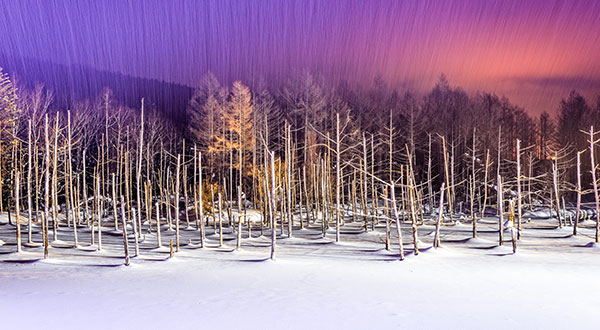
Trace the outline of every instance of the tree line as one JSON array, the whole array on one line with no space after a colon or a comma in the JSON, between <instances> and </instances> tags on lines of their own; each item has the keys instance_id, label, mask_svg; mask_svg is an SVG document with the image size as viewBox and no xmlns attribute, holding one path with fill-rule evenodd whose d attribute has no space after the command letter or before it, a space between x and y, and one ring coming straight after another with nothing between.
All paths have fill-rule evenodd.
<instances>
[{"instance_id":1,"label":"tree line","mask_svg":"<svg viewBox=\"0 0 600 330\"><path fill-rule=\"evenodd\" d=\"M41 86L31 89L17 88L6 74L0 75L0 212L12 212L18 225L21 214L27 214L29 232L33 222L42 224L47 255L49 226L56 241L58 225L71 226L77 246L77 226L96 228L99 249L103 224L126 230L129 223L139 238L143 221L148 221L147 231L160 233L161 220L179 232L180 223L198 228L204 245L204 227L212 224L222 237L223 220L237 229L239 246L242 224L251 231L253 225L246 215L249 208L261 212L260 232L279 229L291 238L296 227L320 226L324 237L330 227L335 229L335 240L340 241L340 229L346 221L361 222L366 232L385 222L386 248L390 248L390 234L395 224L402 256L401 222L412 225L416 252L417 228L427 218L437 218L438 225L463 215L472 221L474 238L477 234L477 220L487 215L499 216L500 243L504 216L511 215L519 236L523 212L548 207L563 225L572 225L576 234L578 220L587 217L596 218L598 242L598 191L596 181L597 136L594 127L599 127L600 102L594 108L576 91L560 102L556 119L545 112L536 119L506 98L487 93L468 94L460 88L451 86L443 74L430 92L421 97L409 91L402 94L377 77L369 88L353 88L346 84L328 86L321 77L305 73L278 88L254 86L250 88L239 81L225 87L210 72L201 79L186 108L185 124L169 120L154 104L143 104L137 110L118 103L108 88L95 99L78 101L70 110L53 108L53 92ZM577 217L567 217L565 209L577 203ZM274 256L276 235L271 235ZM179 250L179 234L174 247ZM30 231L27 243L32 244Z\"/></svg>"}]
</instances>

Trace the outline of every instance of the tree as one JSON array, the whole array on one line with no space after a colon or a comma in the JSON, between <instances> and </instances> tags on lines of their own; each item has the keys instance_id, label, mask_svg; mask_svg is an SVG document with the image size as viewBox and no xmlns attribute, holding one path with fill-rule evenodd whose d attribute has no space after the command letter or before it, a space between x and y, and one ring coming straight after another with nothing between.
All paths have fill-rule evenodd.
<instances>
[{"instance_id":1,"label":"tree","mask_svg":"<svg viewBox=\"0 0 600 330\"><path fill-rule=\"evenodd\" d=\"M3 209L4 183L4 174L6 173L7 167L11 165L7 160L17 142L16 127L20 112L20 111L17 105L17 90L16 88L7 74L3 73L1 66L0 69L0 213Z\"/></svg>"},{"instance_id":2,"label":"tree","mask_svg":"<svg viewBox=\"0 0 600 330\"><path fill-rule=\"evenodd\" d=\"M239 172L239 184L243 184L243 176L249 174L251 162L248 160L254 147L255 141L255 137L253 127L253 106L251 100L251 94L249 88L239 81L233 83L231 94L224 110L221 114L220 120L223 125L218 133L216 133L209 148L209 152L214 152L221 153L229 151L236 151L238 156L237 168ZM231 189L235 190L232 186Z\"/></svg>"},{"instance_id":3,"label":"tree","mask_svg":"<svg viewBox=\"0 0 600 330\"><path fill-rule=\"evenodd\" d=\"M550 116L547 112L543 112L540 116L539 120L538 129L539 142L538 143L538 159L546 159L549 150L553 149L554 147L555 126Z\"/></svg>"},{"instance_id":4,"label":"tree","mask_svg":"<svg viewBox=\"0 0 600 330\"><path fill-rule=\"evenodd\" d=\"M558 115L558 135L560 139L559 142L563 147L570 144L577 150L584 150L587 146L587 142L585 137L579 131L589 129L589 124L592 112L584 97L579 94L575 91L572 91L567 99L561 100Z\"/></svg>"},{"instance_id":5,"label":"tree","mask_svg":"<svg viewBox=\"0 0 600 330\"><path fill-rule=\"evenodd\" d=\"M217 79L213 74L209 72L201 79L200 87L196 89L186 108L186 115L187 119L186 134L189 139L205 150L209 147L215 134L215 124L224 105L225 92Z\"/></svg>"}]
</instances>

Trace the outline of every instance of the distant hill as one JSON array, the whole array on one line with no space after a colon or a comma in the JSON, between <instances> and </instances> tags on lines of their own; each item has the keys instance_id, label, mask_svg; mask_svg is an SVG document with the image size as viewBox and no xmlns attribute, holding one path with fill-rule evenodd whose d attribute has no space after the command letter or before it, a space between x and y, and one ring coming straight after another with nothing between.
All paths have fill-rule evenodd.
<instances>
[{"instance_id":1,"label":"distant hill","mask_svg":"<svg viewBox=\"0 0 600 330\"><path fill-rule=\"evenodd\" d=\"M144 96L146 104L154 104L159 111L179 125L184 124L185 116L185 109L193 91L191 87L179 84L166 82L153 79L139 78L114 72L102 71L81 65L63 65L32 58L17 58L8 56L0 53L0 66L10 75L16 74L20 83L30 88L41 82L55 93L55 102L52 107L68 109L77 100L96 98L105 86L113 91L115 97L120 103L133 108L140 108L140 99Z\"/></svg>"}]
</instances>

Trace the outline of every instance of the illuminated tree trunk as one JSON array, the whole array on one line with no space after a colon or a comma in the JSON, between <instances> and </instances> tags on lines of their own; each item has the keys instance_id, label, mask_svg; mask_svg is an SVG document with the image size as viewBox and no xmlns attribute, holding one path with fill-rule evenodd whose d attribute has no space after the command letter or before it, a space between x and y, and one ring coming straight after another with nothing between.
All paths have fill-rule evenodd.
<instances>
[{"instance_id":1,"label":"illuminated tree trunk","mask_svg":"<svg viewBox=\"0 0 600 330\"><path fill-rule=\"evenodd\" d=\"M22 248L21 243L21 234L20 211L20 173L18 170L15 174L15 180L14 185L15 193L14 191L15 197L15 205L16 227L16 234L17 248L17 252L21 252Z\"/></svg>"},{"instance_id":2,"label":"illuminated tree trunk","mask_svg":"<svg viewBox=\"0 0 600 330\"><path fill-rule=\"evenodd\" d=\"M32 160L32 123L30 118L28 121L28 162L27 185L27 192L28 214L28 233L27 244L33 244L32 237L32 228L33 214L32 191L32 187L31 183L33 179L32 174L32 169L33 165Z\"/></svg>"},{"instance_id":3,"label":"illuminated tree trunk","mask_svg":"<svg viewBox=\"0 0 600 330\"><path fill-rule=\"evenodd\" d=\"M48 127L49 125L48 120L48 116L46 113L45 118L45 164L46 168L45 172L44 195L44 217L42 225L43 236L44 242L44 259L47 259L49 256L48 231L48 222L50 202L49 200L50 172L50 155L49 138Z\"/></svg>"},{"instance_id":4,"label":"illuminated tree trunk","mask_svg":"<svg viewBox=\"0 0 600 330\"><path fill-rule=\"evenodd\" d=\"M394 215L395 218L396 228L398 236L399 254L399 258L401 261L404 260L404 251L402 235L400 223L400 218L397 209L395 194L393 183L391 183L390 186L391 201Z\"/></svg>"},{"instance_id":5,"label":"illuminated tree trunk","mask_svg":"<svg viewBox=\"0 0 600 330\"><path fill-rule=\"evenodd\" d=\"M125 265L129 267L130 261L127 232L127 219L125 213L125 201L123 196L122 194L120 198L121 202L121 216L122 222L123 242L125 258Z\"/></svg>"},{"instance_id":6,"label":"illuminated tree trunk","mask_svg":"<svg viewBox=\"0 0 600 330\"><path fill-rule=\"evenodd\" d=\"M502 246L504 241L504 236L503 215L504 217L503 210L503 194L502 179L500 175L498 175L497 188L498 207L499 225L499 246Z\"/></svg>"},{"instance_id":7,"label":"illuminated tree trunk","mask_svg":"<svg viewBox=\"0 0 600 330\"><path fill-rule=\"evenodd\" d=\"M275 261L276 243L276 234L275 211L276 213L275 206L275 177L274 160L274 156L272 152L269 152L270 158L270 177L271 181L270 190L270 205L271 209L270 214L271 236L271 248L270 259Z\"/></svg>"},{"instance_id":8,"label":"illuminated tree trunk","mask_svg":"<svg viewBox=\"0 0 600 330\"><path fill-rule=\"evenodd\" d=\"M142 97L141 102L140 129L139 136L139 146L138 153L136 177L137 203L137 210L139 230L138 234L141 239L142 223L141 219L142 217L142 212L141 205L142 207L141 184L142 164L142 160L144 133L144 100Z\"/></svg>"},{"instance_id":9,"label":"illuminated tree trunk","mask_svg":"<svg viewBox=\"0 0 600 330\"><path fill-rule=\"evenodd\" d=\"M521 173L520 150L520 141L518 138L516 141L516 156L517 176L516 180L517 186L517 225L517 239L521 238L522 209L522 205L521 201L522 197L521 184Z\"/></svg>"},{"instance_id":10,"label":"illuminated tree trunk","mask_svg":"<svg viewBox=\"0 0 600 330\"><path fill-rule=\"evenodd\" d=\"M175 212L176 234L176 252L180 252L180 220L179 218L180 214L179 209L180 177L181 155L178 155L177 158L175 185Z\"/></svg>"},{"instance_id":11,"label":"illuminated tree trunk","mask_svg":"<svg viewBox=\"0 0 600 330\"><path fill-rule=\"evenodd\" d=\"M582 191L581 186L581 175L580 173L581 163L580 159L581 151L577 152L577 197L576 212L574 224L573 229L573 236L577 235L577 232L580 214L581 198Z\"/></svg>"},{"instance_id":12,"label":"illuminated tree trunk","mask_svg":"<svg viewBox=\"0 0 600 330\"><path fill-rule=\"evenodd\" d=\"M199 212L198 210L200 220L199 225L201 237L201 248L204 248L205 242L205 231L203 217L204 219L203 198L203 192L202 185L203 179L202 158L202 154L198 152L198 169L199 173L198 194L199 201L198 206Z\"/></svg>"},{"instance_id":13,"label":"illuminated tree trunk","mask_svg":"<svg viewBox=\"0 0 600 330\"><path fill-rule=\"evenodd\" d=\"M155 203L156 217L156 226L157 244L157 248L161 248L162 247L161 236L160 214L160 212L159 202L158 202Z\"/></svg>"},{"instance_id":14,"label":"illuminated tree trunk","mask_svg":"<svg viewBox=\"0 0 600 330\"><path fill-rule=\"evenodd\" d=\"M440 243L440 227L442 223L444 208L443 210L444 200L444 183L442 183L442 185L440 189L440 196L439 211L436 223L435 230L434 241L433 245L435 249L436 248L439 247Z\"/></svg>"},{"instance_id":15,"label":"illuminated tree trunk","mask_svg":"<svg viewBox=\"0 0 600 330\"><path fill-rule=\"evenodd\" d=\"M102 209L101 194L100 189L101 191L101 185L100 174L101 173L97 172L97 181L96 186L97 206L96 204L97 210L97 215L98 237L98 250L100 251L102 248Z\"/></svg>"},{"instance_id":16,"label":"illuminated tree trunk","mask_svg":"<svg viewBox=\"0 0 600 330\"><path fill-rule=\"evenodd\" d=\"M336 242L340 241L341 212L340 194L341 184L341 172L340 151L341 153L340 146L340 124L339 111L336 115Z\"/></svg>"},{"instance_id":17,"label":"illuminated tree trunk","mask_svg":"<svg viewBox=\"0 0 600 330\"><path fill-rule=\"evenodd\" d=\"M52 166L53 170L52 179L52 194L53 216L53 240L57 242L58 238L57 233L59 225L58 213L58 178L57 174L58 168L58 146L59 124L59 114L57 111L56 117L54 133L53 161L53 165Z\"/></svg>"},{"instance_id":18,"label":"illuminated tree trunk","mask_svg":"<svg viewBox=\"0 0 600 330\"><path fill-rule=\"evenodd\" d=\"M473 131L472 152L472 162L471 167L472 171L471 175L470 196L470 207L472 222L472 234L473 238L477 238L477 220L474 209L475 196L476 174L475 166L476 162L476 131L474 127Z\"/></svg>"},{"instance_id":19,"label":"illuminated tree trunk","mask_svg":"<svg viewBox=\"0 0 600 330\"><path fill-rule=\"evenodd\" d=\"M596 223L595 240L596 244L600 242L600 200L598 190L598 186L596 178L596 166L594 158L594 149L595 145L594 134L594 129L592 125L589 132L590 140L590 156L591 166L592 182L594 191L596 211Z\"/></svg>"},{"instance_id":20,"label":"illuminated tree trunk","mask_svg":"<svg viewBox=\"0 0 600 330\"><path fill-rule=\"evenodd\" d=\"M559 188L558 177L558 155L556 152L555 155L554 160L552 165L553 177L553 183L554 195L556 204L556 208L558 223L558 227L562 229L562 220L560 206Z\"/></svg>"}]
</instances>

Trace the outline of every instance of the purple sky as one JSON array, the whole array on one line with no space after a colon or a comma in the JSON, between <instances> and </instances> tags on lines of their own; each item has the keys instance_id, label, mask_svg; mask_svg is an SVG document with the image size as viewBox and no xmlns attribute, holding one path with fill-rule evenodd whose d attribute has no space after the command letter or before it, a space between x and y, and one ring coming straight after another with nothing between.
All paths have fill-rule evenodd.
<instances>
[{"instance_id":1,"label":"purple sky","mask_svg":"<svg viewBox=\"0 0 600 330\"><path fill-rule=\"evenodd\" d=\"M470 92L483 90L505 95L534 114L546 110L555 113L559 100L575 88L595 103L595 95L600 94L600 1L384 1L371 0L271 1L21 1L0 0L0 52L17 57L33 57L63 64L83 64L97 69L120 72L136 76L196 85L203 73L210 70L226 82L237 78L251 83L261 76L268 78L286 78L305 69L317 71L335 81L343 79L353 83L370 83L378 72L395 87L412 89L420 93L430 90L441 73L446 73L452 85L458 85Z\"/></svg>"}]
</instances>

